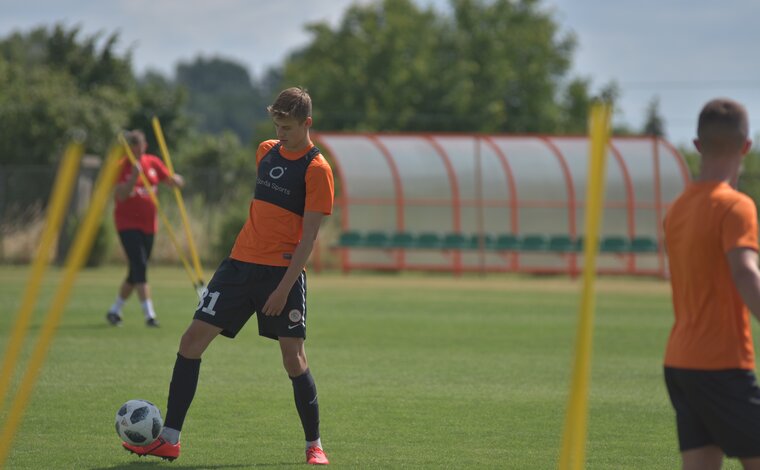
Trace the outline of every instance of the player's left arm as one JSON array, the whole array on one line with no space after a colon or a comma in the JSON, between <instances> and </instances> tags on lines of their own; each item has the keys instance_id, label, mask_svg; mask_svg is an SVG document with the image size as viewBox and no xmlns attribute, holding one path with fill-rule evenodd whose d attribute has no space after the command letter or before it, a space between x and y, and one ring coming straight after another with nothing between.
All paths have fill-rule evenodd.
<instances>
[{"instance_id":1,"label":"player's left arm","mask_svg":"<svg viewBox=\"0 0 760 470\"><path fill-rule=\"evenodd\" d=\"M303 219L303 227L301 239L294 251L292 257L291 262L278 286L270 295L262 310L263 313L268 316L275 316L280 314L284 308L290 291L292 287L303 270L313 249L316 238L322 221L325 216L323 212L309 211L305 211Z\"/></svg>"},{"instance_id":2,"label":"player's left arm","mask_svg":"<svg viewBox=\"0 0 760 470\"><path fill-rule=\"evenodd\" d=\"M183 188L185 184L184 178L179 174L175 173L172 175L170 175L167 179L163 180L165 183L171 187L174 187Z\"/></svg>"},{"instance_id":3,"label":"player's left arm","mask_svg":"<svg viewBox=\"0 0 760 470\"><path fill-rule=\"evenodd\" d=\"M731 206L724 216L721 233L723 248L735 286L745 304L756 318L760 321L760 268L758 268L758 241L757 212L754 202L745 196Z\"/></svg>"},{"instance_id":4,"label":"player's left arm","mask_svg":"<svg viewBox=\"0 0 760 470\"><path fill-rule=\"evenodd\" d=\"M752 315L760 321L760 268L758 268L758 253L754 248L738 247L729 251L726 256L734 283L742 299Z\"/></svg>"},{"instance_id":5,"label":"player's left arm","mask_svg":"<svg viewBox=\"0 0 760 470\"><path fill-rule=\"evenodd\" d=\"M151 163L159 176L159 182L163 183L171 187L183 188L185 183L184 178L178 173L171 174L166 166L161 159L153 155Z\"/></svg>"}]
</instances>

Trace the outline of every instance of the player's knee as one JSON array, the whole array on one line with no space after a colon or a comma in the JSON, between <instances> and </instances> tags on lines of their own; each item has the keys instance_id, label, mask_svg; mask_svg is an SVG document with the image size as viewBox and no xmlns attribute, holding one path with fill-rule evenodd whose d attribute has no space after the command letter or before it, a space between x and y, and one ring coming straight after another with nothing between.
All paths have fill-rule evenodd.
<instances>
[{"instance_id":1,"label":"player's knee","mask_svg":"<svg viewBox=\"0 0 760 470\"><path fill-rule=\"evenodd\" d=\"M307 362L305 356L297 354L290 355L283 355L283 365L286 371L290 377L296 377L302 375L306 371L308 367Z\"/></svg>"},{"instance_id":2,"label":"player's knee","mask_svg":"<svg viewBox=\"0 0 760 470\"><path fill-rule=\"evenodd\" d=\"M182 336L180 340L179 353L183 356L189 359L199 359L205 349L206 345L202 337L191 329L188 329Z\"/></svg>"}]
</instances>

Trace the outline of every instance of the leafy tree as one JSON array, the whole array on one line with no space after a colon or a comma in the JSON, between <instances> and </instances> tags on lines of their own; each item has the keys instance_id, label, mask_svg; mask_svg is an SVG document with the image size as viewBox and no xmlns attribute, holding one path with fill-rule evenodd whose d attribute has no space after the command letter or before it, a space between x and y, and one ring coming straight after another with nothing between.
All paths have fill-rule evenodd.
<instances>
[{"instance_id":1,"label":"leafy tree","mask_svg":"<svg viewBox=\"0 0 760 470\"><path fill-rule=\"evenodd\" d=\"M698 175L700 166L700 156L696 149L687 147L679 147L678 149L679 153L683 156L686 164L689 170L690 176L693 178Z\"/></svg>"},{"instance_id":2,"label":"leafy tree","mask_svg":"<svg viewBox=\"0 0 760 470\"><path fill-rule=\"evenodd\" d=\"M242 146L236 134L228 131L218 135L202 134L192 136L180 142L177 149L177 154L181 156L181 161L184 169L182 173L188 183L188 189L201 188L207 202L214 203L238 197L238 191L242 191L247 199L252 193L255 180L255 149L249 149Z\"/></svg>"},{"instance_id":3,"label":"leafy tree","mask_svg":"<svg viewBox=\"0 0 760 470\"><path fill-rule=\"evenodd\" d=\"M588 127L587 123L589 116L589 104L592 99L589 92L589 79L573 79L565 89L563 100L564 118L561 128L562 127L565 132L573 134L583 134L587 133Z\"/></svg>"},{"instance_id":4,"label":"leafy tree","mask_svg":"<svg viewBox=\"0 0 760 470\"><path fill-rule=\"evenodd\" d=\"M745 158L743 162L742 172L739 181L739 189L746 193L754 200L756 205L760 206L760 152L757 150L752 150Z\"/></svg>"},{"instance_id":5,"label":"leafy tree","mask_svg":"<svg viewBox=\"0 0 760 470\"><path fill-rule=\"evenodd\" d=\"M103 154L112 140L115 130L126 125L130 112L139 104L130 90L133 85L129 55L118 59L113 50L117 40L117 35L111 35L99 49L96 45L99 35L79 40L79 28L66 30L59 24L50 29L37 28L26 34L16 33L0 42L0 105L0 163L46 163L56 161L58 152L65 144L73 130L87 130L88 150Z\"/></svg>"},{"instance_id":6,"label":"leafy tree","mask_svg":"<svg viewBox=\"0 0 760 470\"><path fill-rule=\"evenodd\" d=\"M572 90L564 91L561 85L566 79L575 42L573 35L561 35L550 13L540 9L536 0L451 0L451 15L441 14L430 8L420 9L412 0L385 0L350 7L336 28L321 22L307 27L313 38L310 44L290 55L283 69L283 86L302 85L309 89L316 102L315 119L319 128L357 130L444 130L506 132L550 132L577 131L579 118L585 128L581 99L588 98L588 83L581 80L570 82Z\"/></svg>"},{"instance_id":7,"label":"leafy tree","mask_svg":"<svg viewBox=\"0 0 760 470\"><path fill-rule=\"evenodd\" d=\"M665 137L665 124L660 112L659 107L660 102L659 97L655 97L648 103L646 114L646 119L642 130L644 134L654 136L661 137Z\"/></svg>"},{"instance_id":8,"label":"leafy tree","mask_svg":"<svg viewBox=\"0 0 760 470\"><path fill-rule=\"evenodd\" d=\"M131 68L131 50L123 57L118 57L114 50L118 42L118 33L112 33L105 40L104 44L99 48L97 44L101 41L102 33L98 33L88 37L80 39L81 28L77 27L67 30L59 24L53 27L45 41L46 45L45 63L52 68L63 71L76 78L77 84L81 90L86 91L99 87L108 86L123 91L130 89L133 84L134 80Z\"/></svg>"},{"instance_id":9,"label":"leafy tree","mask_svg":"<svg viewBox=\"0 0 760 470\"><path fill-rule=\"evenodd\" d=\"M217 57L206 59L198 56L193 63L180 63L176 68L177 83L187 88L189 94L186 109L196 119L201 130L212 133L219 134L227 130L234 131L243 142L251 141L256 121L266 118L265 104L259 89L253 84L249 74L245 67L233 61Z\"/></svg>"},{"instance_id":10,"label":"leafy tree","mask_svg":"<svg viewBox=\"0 0 760 470\"><path fill-rule=\"evenodd\" d=\"M159 154L160 150L153 130L152 121L153 117L157 117L174 160L175 155L172 149L176 148L180 142L188 138L195 124L183 109L187 101L187 90L175 84L156 72L148 72L137 83L137 99L140 105L134 109L129 119L129 128L141 129L145 132L150 152Z\"/></svg>"},{"instance_id":11,"label":"leafy tree","mask_svg":"<svg viewBox=\"0 0 760 470\"><path fill-rule=\"evenodd\" d=\"M119 130L125 128L142 128L152 140L150 121L153 115L159 116L166 131L182 139L189 133L190 123L181 110L186 98L185 92L156 73L149 73L141 80L135 79L131 66L131 50L122 55L117 54L118 33L106 37L101 33L83 37L79 26L68 29L60 25L32 29L29 33L14 33L0 41L0 127L0 163L54 163L73 131L86 131L88 152L104 155Z\"/></svg>"}]
</instances>

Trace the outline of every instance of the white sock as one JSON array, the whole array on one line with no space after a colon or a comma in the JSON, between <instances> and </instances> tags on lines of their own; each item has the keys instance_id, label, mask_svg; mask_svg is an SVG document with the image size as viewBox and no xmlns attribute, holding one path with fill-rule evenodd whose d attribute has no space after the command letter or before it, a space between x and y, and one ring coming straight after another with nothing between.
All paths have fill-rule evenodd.
<instances>
[{"instance_id":1,"label":"white sock","mask_svg":"<svg viewBox=\"0 0 760 470\"><path fill-rule=\"evenodd\" d=\"M150 299L146 299L141 305L144 312L145 318L148 319L155 318L156 316L153 306L152 302Z\"/></svg>"},{"instance_id":2,"label":"white sock","mask_svg":"<svg viewBox=\"0 0 760 470\"><path fill-rule=\"evenodd\" d=\"M316 439L318 440L312 441L306 441L306 449L307 449L314 446L318 447L321 449L322 447L321 442L321 438Z\"/></svg>"},{"instance_id":3,"label":"white sock","mask_svg":"<svg viewBox=\"0 0 760 470\"><path fill-rule=\"evenodd\" d=\"M108 311L112 313L120 314L123 306L125 302L125 299L122 299L118 294L116 298L116 299Z\"/></svg>"},{"instance_id":4,"label":"white sock","mask_svg":"<svg viewBox=\"0 0 760 470\"><path fill-rule=\"evenodd\" d=\"M177 444L180 439L180 431L169 427L164 427L161 432L160 436L164 438L164 439L172 444Z\"/></svg>"}]
</instances>

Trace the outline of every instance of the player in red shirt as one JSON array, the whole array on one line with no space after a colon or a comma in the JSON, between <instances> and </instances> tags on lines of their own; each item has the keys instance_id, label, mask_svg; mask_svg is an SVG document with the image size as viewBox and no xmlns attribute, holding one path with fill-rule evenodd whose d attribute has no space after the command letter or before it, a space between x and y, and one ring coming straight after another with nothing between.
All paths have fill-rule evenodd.
<instances>
[{"instance_id":1,"label":"player in red shirt","mask_svg":"<svg viewBox=\"0 0 760 470\"><path fill-rule=\"evenodd\" d=\"M181 339L170 385L165 425L158 439L147 446L122 445L128 450L139 455L151 455L174 461L180 454L180 432L197 386L202 353L219 334L233 338L255 312L260 335L278 341L284 366L292 382L296 406L305 435L307 464L329 464L322 447L319 430L319 410L316 387L307 362L304 347L307 314L306 301L306 262L312 250L322 219L333 211L333 176L329 165L309 138L309 130L312 124L311 99L304 89L290 88L283 91L268 109L275 125L278 140L269 140L260 144L256 156L258 168L254 197L250 204L248 219L239 234L229 257L221 263L203 294L191 324Z\"/></svg>"},{"instance_id":2,"label":"player in red shirt","mask_svg":"<svg viewBox=\"0 0 760 470\"><path fill-rule=\"evenodd\" d=\"M143 172L155 191L158 183L162 182L172 186L182 187L184 182L181 176L177 174L171 176L167 168L158 157L145 153L147 146L145 136L139 129L127 133L126 139L133 153L139 162L137 166L133 166L127 156L123 156L122 167L115 189L115 204L114 215L116 227L129 264L129 270L126 278L121 285L115 301L106 314L107 321L116 327L122 324L121 310L125 302L132 292L136 291L145 315L146 325L150 327L157 327L158 323L151 298L150 290L147 280L147 265L152 249L155 234L157 230L157 209L138 174Z\"/></svg>"}]
</instances>

